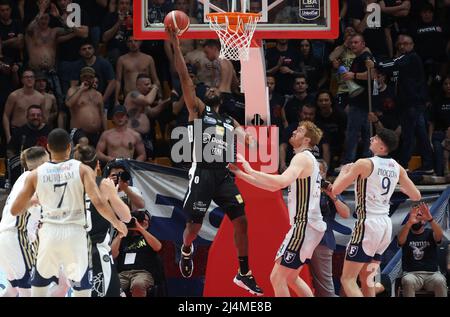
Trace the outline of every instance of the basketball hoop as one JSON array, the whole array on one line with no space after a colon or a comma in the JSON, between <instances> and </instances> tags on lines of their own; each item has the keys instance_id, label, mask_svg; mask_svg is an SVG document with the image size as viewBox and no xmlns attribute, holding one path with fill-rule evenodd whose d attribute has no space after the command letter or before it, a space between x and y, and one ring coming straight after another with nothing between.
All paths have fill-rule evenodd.
<instances>
[{"instance_id":1,"label":"basketball hoop","mask_svg":"<svg viewBox=\"0 0 450 317\"><path fill-rule=\"evenodd\" d=\"M216 32L220 40L221 44L220 58L224 59L237 61L241 60L245 61L249 59L249 49L256 26L262 15L258 13L236 12L207 13L207 17L209 20L211 30L212 29Z\"/></svg>"}]
</instances>

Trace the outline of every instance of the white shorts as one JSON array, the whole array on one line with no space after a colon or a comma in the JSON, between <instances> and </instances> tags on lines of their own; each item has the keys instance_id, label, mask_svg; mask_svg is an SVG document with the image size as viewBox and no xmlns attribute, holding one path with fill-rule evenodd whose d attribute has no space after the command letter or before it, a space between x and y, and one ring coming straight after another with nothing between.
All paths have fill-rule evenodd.
<instances>
[{"instance_id":1,"label":"white shorts","mask_svg":"<svg viewBox=\"0 0 450 317\"><path fill-rule=\"evenodd\" d=\"M71 224L64 225L44 223L39 231L39 245L36 264L36 270L32 277L32 285L40 287L47 286L53 281L56 281L62 269L67 279L75 283L75 287L83 287L80 289L85 289L84 280L89 279L88 275L89 257L89 249L86 229L79 225Z\"/></svg>"},{"instance_id":2,"label":"white shorts","mask_svg":"<svg viewBox=\"0 0 450 317\"><path fill-rule=\"evenodd\" d=\"M29 242L27 234L21 230L20 235L17 230L11 230L0 233L0 269L5 273L6 277L13 287L26 288L30 288L30 274L35 262L35 255Z\"/></svg>"},{"instance_id":3,"label":"white shorts","mask_svg":"<svg viewBox=\"0 0 450 317\"><path fill-rule=\"evenodd\" d=\"M390 217L386 215L381 216L373 216L369 217L363 221L358 219L354 227L351 238L346 251L346 260L354 261L355 262L368 263L374 260L379 261L381 260L381 256L391 243L392 231L392 223Z\"/></svg>"},{"instance_id":4,"label":"white shorts","mask_svg":"<svg viewBox=\"0 0 450 317\"><path fill-rule=\"evenodd\" d=\"M275 260L276 260L282 256L280 264L291 269L297 269L304 264L309 262L315 249L320 242L324 234L324 231L320 231L316 229L309 223L304 222L293 225L286 235L284 240L277 253Z\"/></svg>"}]
</instances>

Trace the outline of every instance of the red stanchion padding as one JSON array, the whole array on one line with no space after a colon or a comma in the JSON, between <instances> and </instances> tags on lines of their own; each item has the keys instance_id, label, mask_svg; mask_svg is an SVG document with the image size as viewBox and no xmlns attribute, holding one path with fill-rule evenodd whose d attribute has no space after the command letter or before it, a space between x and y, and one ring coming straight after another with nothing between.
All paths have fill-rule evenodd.
<instances>
[{"instance_id":1,"label":"red stanchion padding","mask_svg":"<svg viewBox=\"0 0 450 317\"><path fill-rule=\"evenodd\" d=\"M264 296L275 296L270 281L270 276L277 251L290 227L287 208L284 202L281 191L271 192L262 190L238 179L236 182L246 204L245 210L248 222L249 264L257 282L264 292ZM209 252L205 278L204 296L237 297L254 296L233 283L233 278L237 274L239 265L233 236L234 232L232 222L225 216ZM304 267L300 275L311 288L311 279L308 268ZM253 168L260 164L254 163Z\"/></svg>"}]
</instances>

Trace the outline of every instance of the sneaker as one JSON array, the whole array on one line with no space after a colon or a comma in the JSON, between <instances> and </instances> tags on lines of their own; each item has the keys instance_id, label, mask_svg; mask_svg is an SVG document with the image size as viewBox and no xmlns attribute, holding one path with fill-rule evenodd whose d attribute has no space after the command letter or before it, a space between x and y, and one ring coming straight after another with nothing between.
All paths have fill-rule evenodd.
<instances>
[{"instance_id":1,"label":"sneaker","mask_svg":"<svg viewBox=\"0 0 450 317\"><path fill-rule=\"evenodd\" d=\"M240 271L234 278L233 282L240 287L248 291L252 294L255 295L260 296L264 295L262 290L257 284L253 275L251 271L250 271L245 275L241 275Z\"/></svg>"},{"instance_id":2,"label":"sneaker","mask_svg":"<svg viewBox=\"0 0 450 317\"><path fill-rule=\"evenodd\" d=\"M179 268L181 273L183 277L187 278L191 277L193 272L194 266L192 256L193 258L193 254L194 248L192 243L190 253L185 253L183 250L183 245L181 248L181 256L179 262Z\"/></svg>"}]
</instances>

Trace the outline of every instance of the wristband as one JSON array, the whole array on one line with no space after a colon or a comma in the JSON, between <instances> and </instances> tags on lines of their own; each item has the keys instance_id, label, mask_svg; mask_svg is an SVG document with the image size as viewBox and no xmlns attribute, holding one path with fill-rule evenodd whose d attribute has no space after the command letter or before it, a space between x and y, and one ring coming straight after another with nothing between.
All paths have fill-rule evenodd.
<instances>
[{"instance_id":1,"label":"wristband","mask_svg":"<svg viewBox=\"0 0 450 317\"><path fill-rule=\"evenodd\" d=\"M431 218L431 219L427 221L430 223L434 221L434 218Z\"/></svg>"}]
</instances>

